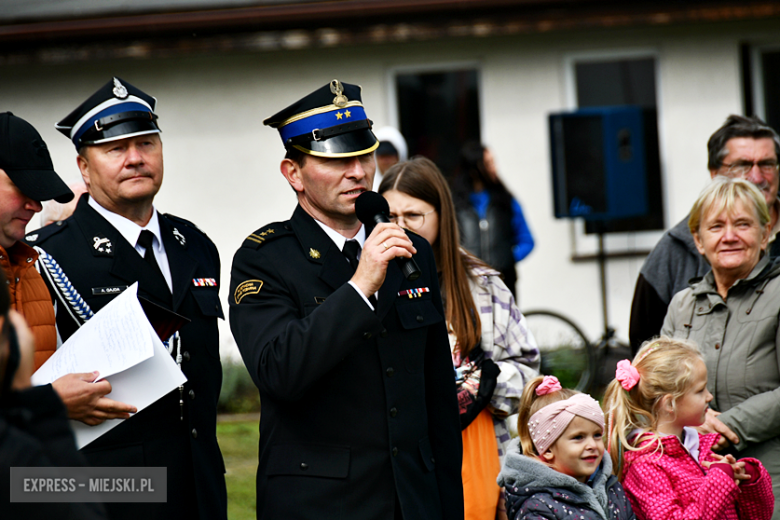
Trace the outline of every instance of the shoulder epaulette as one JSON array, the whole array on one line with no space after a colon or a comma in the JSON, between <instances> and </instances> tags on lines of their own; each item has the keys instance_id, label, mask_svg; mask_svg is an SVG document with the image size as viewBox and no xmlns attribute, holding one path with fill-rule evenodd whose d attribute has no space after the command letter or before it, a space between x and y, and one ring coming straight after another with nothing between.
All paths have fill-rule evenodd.
<instances>
[{"instance_id":1,"label":"shoulder epaulette","mask_svg":"<svg viewBox=\"0 0 780 520\"><path fill-rule=\"evenodd\" d=\"M28 245L33 246L58 233L68 226L67 220L52 223L44 227L28 233L24 238L24 240Z\"/></svg>"},{"instance_id":2,"label":"shoulder epaulette","mask_svg":"<svg viewBox=\"0 0 780 520\"><path fill-rule=\"evenodd\" d=\"M275 223L269 224L257 230L248 236L247 236L242 245L244 247L255 249L270 241L280 237L293 234L292 229L288 222L277 222Z\"/></svg>"}]
</instances>

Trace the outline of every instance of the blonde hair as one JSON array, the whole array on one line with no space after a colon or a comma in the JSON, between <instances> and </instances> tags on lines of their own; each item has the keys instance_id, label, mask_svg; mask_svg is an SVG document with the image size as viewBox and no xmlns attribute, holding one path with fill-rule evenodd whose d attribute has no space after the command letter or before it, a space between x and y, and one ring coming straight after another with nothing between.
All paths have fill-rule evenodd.
<instances>
[{"instance_id":1,"label":"blonde hair","mask_svg":"<svg viewBox=\"0 0 780 520\"><path fill-rule=\"evenodd\" d=\"M660 438L656 430L659 418L659 410L664 397L671 397L669 404L675 414L677 401L690 389L696 361L702 361L698 348L693 342L661 336L645 342L635 356L632 366L638 371L640 377L638 383L627 392L616 378L608 385L605 396L604 405L608 419L608 446L615 474L622 480L625 472L623 467L622 454L624 449L632 451L646 448L636 446L641 442L650 440L655 444ZM644 430L647 434L639 435L629 440L630 433L636 429ZM662 446L657 442L658 449Z\"/></svg>"},{"instance_id":2,"label":"blonde hair","mask_svg":"<svg viewBox=\"0 0 780 520\"><path fill-rule=\"evenodd\" d=\"M714 178L702 191L692 207L688 222L689 229L692 234L698 234L702 219L711 212L718 214L724 211L731 213L738 201L743 203L746 207L753 208L762 230L770 221L770 216L766 201L762 193L752 182L739 178L732 178L720 175Z\"/></svg>"},{"instance_id":3,"label":"blonde hair","mask_svg":"<svg viewBox=\"0 0 780 520\"><path fill-rule=\"evenodd\" d=\"M542 408L550 404L567 399L581 392L564 388L560 390L537 397L536 391L537 387L543 382L545 376L540 376L528 382L523 391L519 408L518 421L517 429L523 453L529 456L533 455L537 456L541 455L537 451L533 443L528 427L528 423L531 416Z\"/></svg>"}]
</instances>

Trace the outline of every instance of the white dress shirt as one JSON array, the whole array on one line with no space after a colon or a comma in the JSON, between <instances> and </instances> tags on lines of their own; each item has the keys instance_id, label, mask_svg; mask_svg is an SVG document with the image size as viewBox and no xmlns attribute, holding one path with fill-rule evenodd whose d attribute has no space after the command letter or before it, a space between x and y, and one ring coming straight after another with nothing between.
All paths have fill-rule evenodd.
<instances>
[{"instance_id":1,"label":"white dress shirt","mask_svg":"<svg viewBox=\"0 0 780 520\"><path fill-rule=\"evenodd\" d=\"M154 236L152 246L156 261L165 279L170 291L172 292L172 278L169 264L162 239L157 210L153 205L153 215L145 227L141 227L134 222L118 214L112 212L103 207L90 196L89 201L90 206L94 209L102 216L134 247L142 258L145 253L145 248L137 244L141 231L146 229L152 232Z\"/></svg>"}]
</instances>

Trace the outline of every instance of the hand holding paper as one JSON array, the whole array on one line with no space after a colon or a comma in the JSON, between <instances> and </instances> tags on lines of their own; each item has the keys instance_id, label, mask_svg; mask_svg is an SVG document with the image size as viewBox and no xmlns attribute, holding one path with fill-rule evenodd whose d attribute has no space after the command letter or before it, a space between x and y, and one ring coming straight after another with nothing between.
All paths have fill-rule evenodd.
<instances>
[{"instance_id":1,"label":"hand holding paper","mask_svg":"<svg viewBox=\"0 0 780 520\"><path fill-rule=\"evenodd\" d=\"M33 376L32 380L35 385L52 383L65 402L70 416L84 422L72 422L79 449L121 423L116 417L129 417L128 412L140 411L185 382L186 378L176 365L158 337L145 315L137 296L137 282L127 289L98 312L62 345L57 351ZM101 380L93 384L97 371ZM125 401L136 406L125 405Z\"/></svg>"}]
</instances>

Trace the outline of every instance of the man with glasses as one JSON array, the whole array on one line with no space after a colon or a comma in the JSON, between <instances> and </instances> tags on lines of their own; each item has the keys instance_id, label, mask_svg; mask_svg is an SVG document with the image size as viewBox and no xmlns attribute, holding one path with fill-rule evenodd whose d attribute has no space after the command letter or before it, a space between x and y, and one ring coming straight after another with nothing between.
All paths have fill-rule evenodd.
<instances>
[{"instance_id":1,"label":"man with glasses","mask_svg":"<svg viewBox=\"0 0 780 520\"><path fill-rule=\"evenodd\" d=\"M669 304L674 294L685 288L691 278L703 276L711 269L703 256L698 252L688 228L688 215L683 220L665 234L647 258L639 274L632 304L629 333L632 350L635 354L644 341L659 334ZM743 178L755 184L764 195L770 211L771 232L768 253L773 257L780 256L780 240L776 240L779 225L780 203L777 198L780 179L778 172L778 157L780 153L780 136L759 118L730 115L724 124L708 140L708 167L712 178L718 175Z\"/></svg>"}]
</instances>

